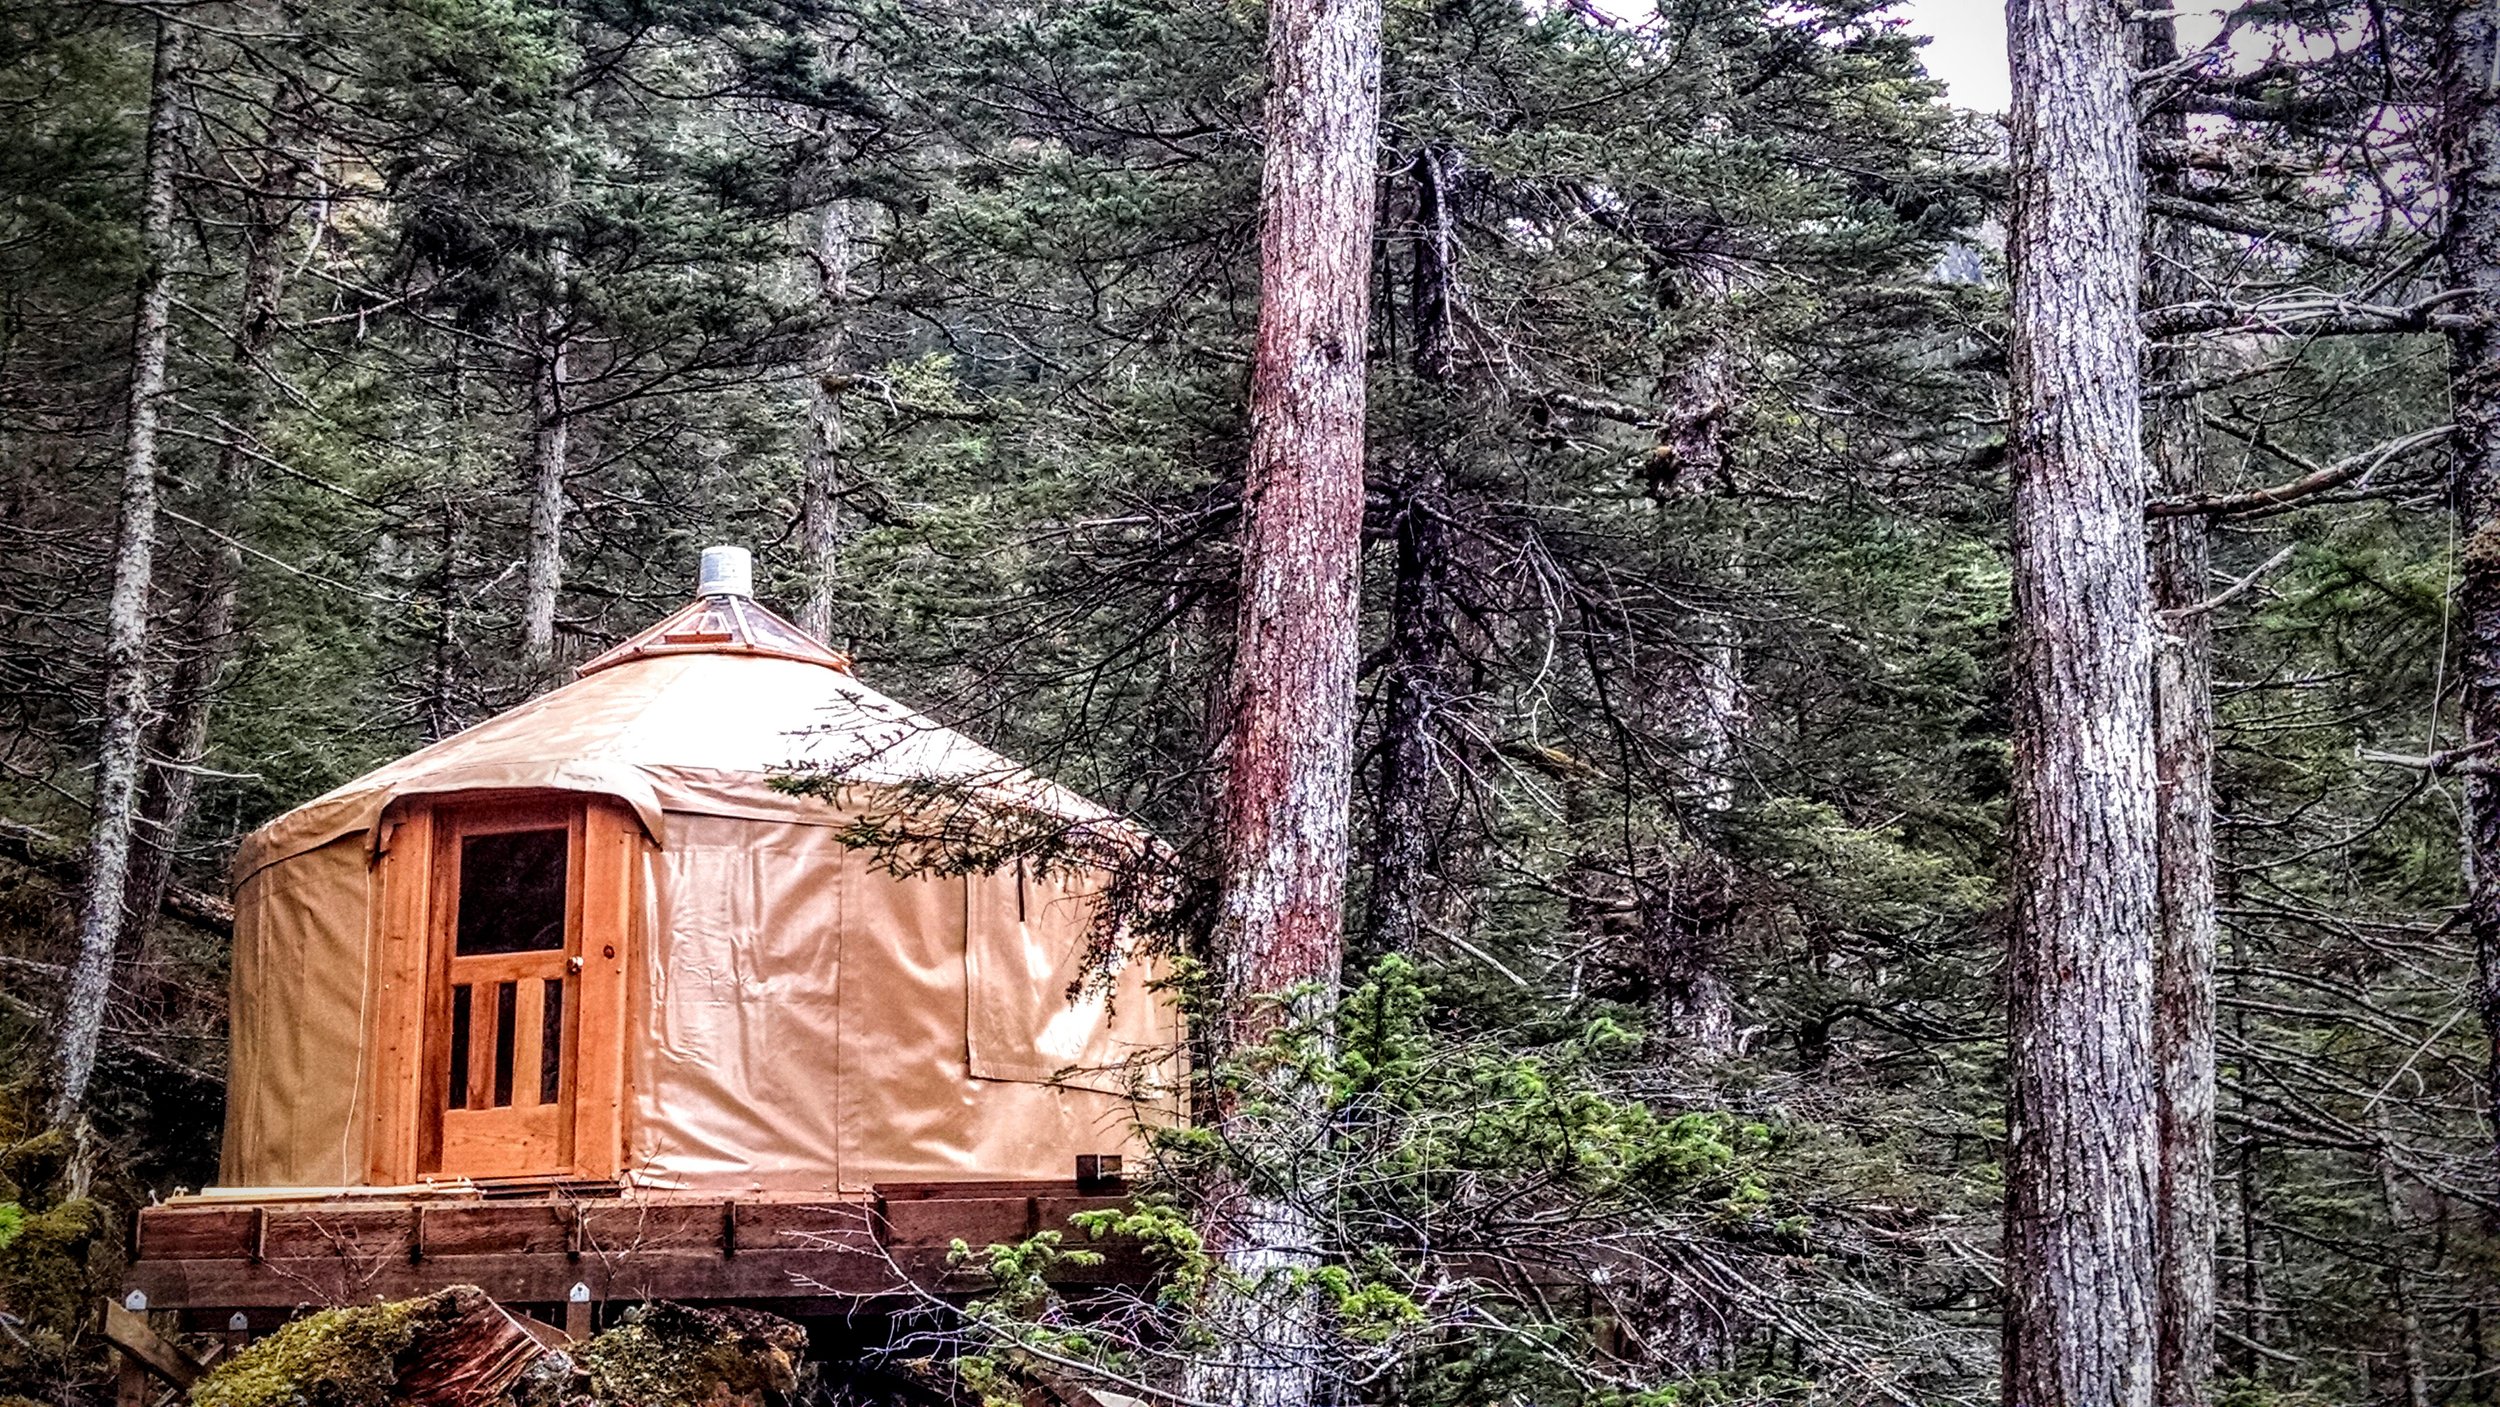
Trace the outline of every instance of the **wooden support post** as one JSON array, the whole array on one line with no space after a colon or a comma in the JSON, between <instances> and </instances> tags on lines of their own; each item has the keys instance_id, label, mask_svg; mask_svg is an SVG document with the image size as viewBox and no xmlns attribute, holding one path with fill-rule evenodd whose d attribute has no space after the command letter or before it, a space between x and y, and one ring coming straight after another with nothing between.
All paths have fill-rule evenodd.
<instances>
[{"instance_id":1,"label":"wooden support post","mask_svg":"<svg viewBox=\"0 0 2500 1407\"><path fill-rule=\"evenodd\" d=\"M241 1310L236 1310L229 1317L225 1332L226 1356L230 1357L246 1348L251 1341L249 1315Z\"/></svg>"},{"instance_id":2,"label":"wooden support post","mask_svg":"<svg viewBox=\"0 0 2500 1407\"><path fill-rule=\"evenodd\" d=\"M587 1284L577 1282L571 1289L565 1311L565 1331L568 1338L577 1342L587 1340L591 1335L593 1327L593 1309Z\"/></svg>"},{"instance_id":3,"label":"wooden support post","mask_svg":"<svg viewBox=\"0 0 2500 1407\"><path fill-rule=\"evenodd\" d=\"M116 1407L149 1407L149 1372L143 1363L128 1350L116 1349Z\"/></svg>"},{"instance_id":4,"label":"wooden support post","mask_svg":"<svg viewBox=\"0 0 2500 1407\"><path fill-rule=\"evenodd\" d=\"M136 1310L121 1302L108 1302L104 1318L104 1337L118 1350L120 1362L118 1393L122 1407L134 1407L132 1392L138 1393L134 1406L145 1407L147 1375L152 1374L175 1388L188 1389L202 1376L202 1366L182 1347L158 1332L144 1316L144 1300L137 1301L142 1307ZM136 1389L132 1387L134 1371L138 1374Z\"/></svg>"}]
</instances>

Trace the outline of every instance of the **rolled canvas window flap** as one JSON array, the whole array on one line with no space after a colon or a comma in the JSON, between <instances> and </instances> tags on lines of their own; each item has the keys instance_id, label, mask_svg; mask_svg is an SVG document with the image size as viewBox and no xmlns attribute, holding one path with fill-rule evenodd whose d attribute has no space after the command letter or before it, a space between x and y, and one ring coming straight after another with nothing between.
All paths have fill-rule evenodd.
<instances>
[{"instance_id":1,"label":"rolled canvas window flap","mask_svg":"<svg viewBox=\"0 0 2500 1407\"><path fill-rule=\"evenodd\" d=\"M968 876L966 949L967 1035L970 1074L977 1079L1040 1082L1058 1080L1084 1087L1118 1090L1123 1082L1122 1063L1134 1055L1113 1037L1108 1001L1099 981L1089 982L1074 1002L1069 995L1081 977L1099 897L1099 877L1082 874L1039 874L1013 864L995 872Z\"/></svg>"}]
</instances>

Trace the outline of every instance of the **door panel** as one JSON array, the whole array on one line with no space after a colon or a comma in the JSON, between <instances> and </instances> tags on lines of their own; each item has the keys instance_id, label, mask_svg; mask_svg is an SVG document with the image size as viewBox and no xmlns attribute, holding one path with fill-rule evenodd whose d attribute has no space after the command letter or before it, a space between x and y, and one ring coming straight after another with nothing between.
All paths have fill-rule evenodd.
<instances>
[{"instance_id":1,"label":"door panel","mask_svg":"<svg viewBox=\"0 0 2500 1407\"><path fill-rule=\"evenodd\" d=\"M429 1085L436 1128L428 1143L434 1173L446 1176L497 1177L555 1174L570 1171L579 1001L574 990L581 970L583 817L582 806L560 803L445 809L437 813L434 896L435 996L428 1004L439 1025Z\"/></svg>"}]
</instances>

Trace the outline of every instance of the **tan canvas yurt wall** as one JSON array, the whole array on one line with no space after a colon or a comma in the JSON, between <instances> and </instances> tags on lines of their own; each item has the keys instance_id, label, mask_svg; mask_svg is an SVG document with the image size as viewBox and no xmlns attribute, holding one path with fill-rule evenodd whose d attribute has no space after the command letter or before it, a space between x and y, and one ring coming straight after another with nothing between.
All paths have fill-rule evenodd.
<instances>
[{"instance_id":1,"label":"tan canvas yurt wall","mask_svg":"<svg viewBox=\"0 0 2500 1407\"><path fill-rule=\"evenodd\" d=\"M859 684L841 660L747 601L709 597L588 668L583 678L312 801L251 837L238 859L232 1074L222 1182L229 1186L342 1186L370 1182L394 1138L392 1068L414 1069L419 1036L400 1028L430 1006L407 990L416 888L387 878L413 847L392 842L400 821L480 795L613 803L625 836L622 1038L617 1174L627 1184L657 1189L825 1191L907 1180L1069 1177L1077 1154L1132 1152L1142 1066L1150 1119L1174 1114L1180 1030L1148 960L1115 963L1111 980L1079 983L1098 873L893 874L876 851L844 844L850 826L935 782L1123 843L1146 844L1128 824ZM835 771L846 784L836 801L788 795L769 780L802 765Z\"/></svg>"},{"instance_id":2,"label":"tan canvas yurt wall","mask_svg":"<svg viewBox=\"0 0 2500 1407\"><path fill-rule=\"evenodd\" d=\"M647 1038L636 1059L629 1165L641 1185L728 1190L746 1187L853 1186L913 1179L1068 1177L1076 1153L1129 1151L1128 1061L1178 1044L1166 1007L1148 988L1149 963L1128 964L1111 991L1069 1002L1089 912L1065 881L1006 874L895 878L830 826L671 815L671 842L658 861L659 937L645 966Z\"/></svg>"},{"instance_id":3,"label":"tan canvas yurt wall","mask_svg":"<svg viewBox=\"0 0 2500 1407\"><path fill-rule=\"evenodd\" d=\"M237 892L231 974L228 1097L221 1167L224 1183L245 1186L330 1186L355 1182L363 1165L363 1120L357 1116L370 932L369 858L363 835L342 837L247 876Z\"/></svg>"}]
</instances>

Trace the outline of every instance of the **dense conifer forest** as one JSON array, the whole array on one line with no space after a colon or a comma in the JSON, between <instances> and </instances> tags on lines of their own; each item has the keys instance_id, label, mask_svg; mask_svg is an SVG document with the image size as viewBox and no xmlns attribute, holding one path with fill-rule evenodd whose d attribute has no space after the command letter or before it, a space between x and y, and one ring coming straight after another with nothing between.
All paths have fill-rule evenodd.
<instances>
[{"instance_id":1,"label":"dense conifer forest","mask_svg":"<svg viewBox=\"0 0 2500 1407\"><path fill-rule=\"evenodd\" d=\"M2500 1393L2500 763L2500 19L2465 0L2297 0L2204 10L2015 0L2012 113L1952 107L1902 20L1874 0L1273 0L0 0L0 1402L111 1399L100 1326L134 1208L218 1181L237 841L318 793L532 698L687 600L702 547L750 546L761 600L851 656L858 677L1144 825L1164 843L1152 930L1192 1011L1195 1119L1165 1136L1125 1227L1166 1253L1154 1288L1073 1299L1049 1275L1075 1243L968 1248L995 1278L889 1350L955 1365L927 1400L1021 1402L1068 1380L1149 1402L2444 1407Z\"/></svg>"}]
</instances>

